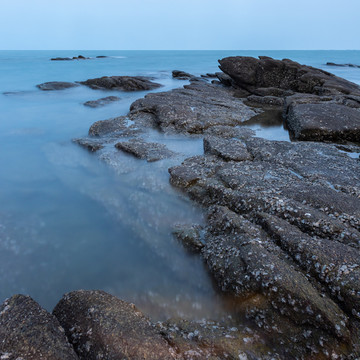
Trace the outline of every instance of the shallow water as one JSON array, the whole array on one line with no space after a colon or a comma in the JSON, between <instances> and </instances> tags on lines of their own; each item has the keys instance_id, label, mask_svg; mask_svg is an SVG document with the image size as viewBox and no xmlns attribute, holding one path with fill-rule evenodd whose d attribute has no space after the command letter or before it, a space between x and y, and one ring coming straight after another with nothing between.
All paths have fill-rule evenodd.
<instances>
[{"instance_id":1,"label":"shallow water","mask_svg":"<svg viewBox=\"0 0 360 360\"><path fill-rule=\"evenodd\" d=\"M43 306L51 310L63 293L77 289L103 289L127 300L133 301L156 319L176 315L193 317L220 316L223 311L223 301L218 295L200 259L187 253L170 235L174 223L202 223L202 212L169 185L167 169L191 155L202 153L202 138L189 139L179 136L167 136L154 132L146 134L147 140L165 143L171 149L180 154L174 159L148 163L120 153L122 164L114 169L70 140L86 135L89 127L95 121L126 114L132 102L147 92L111 92L122 100L102 108L94 109L83 106L84 102L110 95L110 92L91 90L83 86L62 91L46 92L38 90L34 85L48 81L77 81L104 75L152 75L165 86L157 91L164 91L181 86L187 82L171 79L171 70L178 69L197 74L217 71L217 59L231 55L268 55L278 58L288 57L314 66L320 66L356 82L360 83L360 69L348 68L328 68L322 65L329 61L344 63L358 63L360 52L317 52L191 51L187 52L87 51L43 51L1 51L0 56L0 246L0 301L16 293L29 294ZM271 139L289 140L281 124L263 124L246 125L257 130L259 135ZM110 55L110 58L79 61L51 62L49 57L74 56L80 54L87 56Z\"/></svg>"}]
</instances>

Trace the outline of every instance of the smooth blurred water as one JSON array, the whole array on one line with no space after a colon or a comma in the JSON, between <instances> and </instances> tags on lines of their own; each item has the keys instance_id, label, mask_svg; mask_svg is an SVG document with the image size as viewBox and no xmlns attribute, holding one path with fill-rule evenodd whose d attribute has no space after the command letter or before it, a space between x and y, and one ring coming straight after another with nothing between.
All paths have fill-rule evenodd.
<instances>
[{"instance_id":1,"label":"smooth blurred water","mask_svg":"<svg viewBox=\"0 0 360 360\"><path fill-rule=\"evenodd\" d=\"M121 154L121 167L114 170L96 156L73 143L72 139L86 135L91 124L96 121L126 114L132 102L147 92L111 92L120 97L120 101L96 110L82 105L86 101L108 96L110 92L93 90L82 86L68 90L43 92L34 86L45 81L79 81L106 75L152 75L165 86L156 91L165 91L187 83L171 79L171 70L176 69L190 72L195 75L217 71L217 59L232 55L266 55L278 58L287 58L325 69L360 84L360 68L330 68L324 65L327 61L360 64L360 51L95 51L0 51L0 301L16 293L27 293L50 310L64 293L76 289L104 289L124 299L136 302L143 309L156 318L174 315L199 317L222 312L223 306L201 261L195 256L189 255L171 236L173 223L202 223L202 212L169 186L167 169L190 155L202 153L202 139L187 139L180 136L166 136L153 132L146 135L149 139L164 143L181 154L175 159L149 163ZM258 128L260 137L287 139L281 125ZM110 58L73 61L49 61L51 57L76 56L80 54L91 57L106 55Z\"/></svg>"}]
</instances>

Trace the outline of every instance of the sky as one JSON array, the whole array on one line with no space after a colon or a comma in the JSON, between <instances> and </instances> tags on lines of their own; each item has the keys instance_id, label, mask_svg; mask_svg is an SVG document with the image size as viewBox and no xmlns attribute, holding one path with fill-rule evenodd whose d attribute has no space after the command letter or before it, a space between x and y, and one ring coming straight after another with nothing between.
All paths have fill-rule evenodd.
<instances>
[{"instance_id":1,"label":"sky","mask_svg":"<svg viewBox=\"0 0 360 360\"><path fill-rule=\"evenodd\" d=\"M360 49L360 29L359 25L360 0L184 0L0 0L0 50L76 50L251 50L279 49L283 50L348 49Z\"/></svg>"}]
</instances>

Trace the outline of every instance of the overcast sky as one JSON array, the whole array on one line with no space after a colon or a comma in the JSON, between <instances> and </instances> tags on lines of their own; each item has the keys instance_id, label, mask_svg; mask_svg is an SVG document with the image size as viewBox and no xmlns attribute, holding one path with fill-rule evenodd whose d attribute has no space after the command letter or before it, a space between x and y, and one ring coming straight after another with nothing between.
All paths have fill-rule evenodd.
<instances>
[{"instance_id":1,"label":"overcast sky","mask_svg":"<svg viewBox=\"0 0 360 360\"><path fill-rule=\"evenodd\" d=\"M359 28L360 0L177 0L0 0L0 49L95 49L102 50L193 49L228 49L233 50L242 49L360 49Z\"/></svg>"}]
</instances>

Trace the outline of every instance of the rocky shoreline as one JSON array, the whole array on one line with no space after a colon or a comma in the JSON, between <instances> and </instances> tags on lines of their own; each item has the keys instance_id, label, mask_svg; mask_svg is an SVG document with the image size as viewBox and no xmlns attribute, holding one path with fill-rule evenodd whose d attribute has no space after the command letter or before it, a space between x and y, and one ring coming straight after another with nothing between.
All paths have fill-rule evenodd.
<instances>
[{"instance_id":1,"label":"rocky shoreline","mask_svg":"<svg viewBox=\"0 0 360 360\"><path fill-rule=\"evenodd\" d=\"M108 164L116 167L119 152L125 152L150 162L172 157L174 153L161 144L146 142L141 135L150 129L203 137L204 154L188 158L182 163L169 169L170 183L207 210L206 226L191 224L174 229L175 236L190 250L202 257L219 289L238 298L237 316L220 322L205 321L199 322L175 319L153 324L135 307L101 291L77 291L63 296L51 315L28 297L16 295L0 306L0 355L0 359L219 359L358 359L360 351L360 160L346 154L360 152L360 87L326 72L285 59L230 57L219 61L221 70L211 82L212 74L198 78L180 71L173 71L173 77L191 79L191 83L183 88L161 93L151 93L131 104L129 115L94 123L89 130L89 137L76 140L79 144L107 159ZM256 137L254 132L243 126L254 121L265 114L280 114L294 142L272 141ZM88 80L82 84L92 87L109 89L123 87L123 76ZM253 324L256 331L247 327L246 323Z\"/></svg>"}]
</instances>

